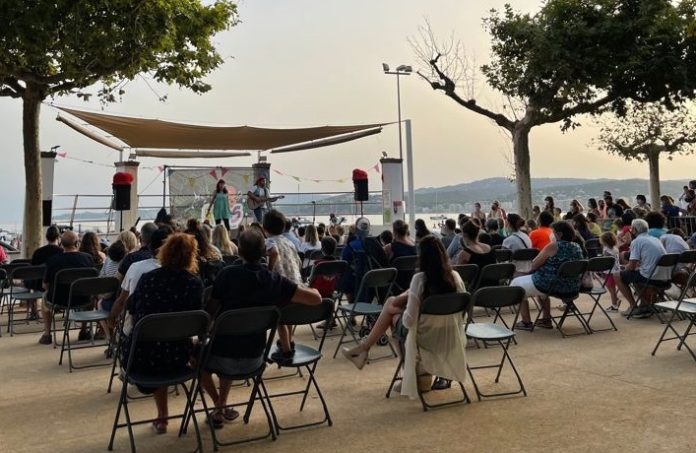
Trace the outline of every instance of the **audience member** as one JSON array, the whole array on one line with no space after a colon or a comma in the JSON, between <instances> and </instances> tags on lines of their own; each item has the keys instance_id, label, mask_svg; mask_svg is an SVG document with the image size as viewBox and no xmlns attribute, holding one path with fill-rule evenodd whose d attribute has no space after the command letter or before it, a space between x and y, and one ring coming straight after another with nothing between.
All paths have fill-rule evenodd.
<instances>
[{"instance_id":1,"label":"audience member","mask_svg":"<svg viewBox=\"0 0 696 453\"><path fill-rule=\"evenodd\" d=\"M398 257L409 256L413 256L417 255L417 250L415 244L411 239L408 224L402 220L397 220L393 222L393 241L389 244L384 246L384 250L389 260L392 261Z\"/></svg>"},{"instance_id":2,"label":"audience member","mask_svg":"<svg viewBox=\"0 0 696 453\"><path fill-rule=\"evenodd\" d=\"M394 239L394 234L389 230L385 230L380 233L379 238L380 242L382 246L386 246L392 243Z\"/></svg>"},{"instance_id":3,"label":"audience member","mask_svg":"<svg viewBox=\"0 0 696 453\"><path fill-rule=\"evenodd\" d=\"M157 225L151 222L147 222L141 227L140 236L141 248L137 251L130 253L124 258L119 266L117 277L119 280L123 280L123 278L126 274L129 268L133 263L152 258L152 252L149 246L149 243L153 233L158 229Z\"/></svg>"},{"instance_id":4,"label":"audience member","mask_svg":"<svg viewBox=\"0 0 696 453\"><path fill-rule=\"evenodd\" d=\"M554 223L553 214L546 210L539 214L539 227L532 231L529 235L532 244L532 248L542 251L551 241L554 234L551 225Z\"/></svg>"},{"instance_id":5,"label":"audience member","mask_svg":"<svg viewBox=\"0 0 696 453\"><path fill-rule=\"evenodd\" d=\"M230 241L229 232L225 225L221 224L217 224L213 230L212 239L212 245L216 247L219 250L223 257L226 256L235 256L238 254L237 247L234 243Z\"/></svg>"},{"instance_id":6,"label":"audience member","mask_svg":"<svg viewBox=\"0 0 696 453\"><path fill-rule=\"evenodd\" d=\"M471 218L479 220L481 224L486 221L486 215L481 209L481 205L479 202L475 202L477 203L474 203L474 210L471 214ZM461 218L459 224L462 225Z\"/></svg>"},{"instance_id":7,"label":"audience member","mask_svg":"<svg viewBox=\"0 0 696 453\"><path fill-rule=\"evenodd\" d=\"M606 287L610 295L611 300L611 304L606 310L610 312L619 310L621 302L617 294L616 282L613 274L614 274L620 271L620 259L619 250L617 246L617 238L612 232L606 232L601 235L600 240L602 247L602 256L614 257L614 266L609 274L606 278Z\"/></svg>"},{"instance_id":8,"label":"audience member","mask_svg":"<svg viewBox=\"0 0 696 453\"><path fill-rule=\"evenodd\" d=\"M300 252L304 253L307 259L313 251L321 249L321 243L318 235L317 228L313 224L309 224L306 228L304 240L301 244L299 250Z\"/></svg>"},{"instance_id":9,"label":"audience member","mask_svg":"<svg viewBox=\"0 0 696 453\"><path fill-rule=\"evenodd\" d=\"M665 217L662 213L655 211L651 211L646 215L644 220L647 222L649 228L648 230L648 234L659 239L665 232L665 224L667 219Z\"/></svg>"},{"instance_id":10,"label":"audience member","mask_svg":"<svg viewBox=\"0 0 696 453\"><path fill-rule=\"evenodd\" d=\"M456 221L450 218L446 219L443 225L441 237L440 239L443 244L443 248L447 249L456 236Z\"/></svg>"},{"instance_id":11,"label":"audience member","mask_svg":"<svg viewBox=\"0 0 696 453\"><path fill-rule=\"evenodd\" d=\"M499 229L499 224L498 219L490 218L486 223L486 229L490 237L490 242L487 243L491 246L499 246L503 244L504 239L503 235L500 234Z\"/></svg>"},{"instance_id":12,"label":"audience member","mask_svg":"<svg viewBox=\"0 0 696 453\"><path fill-rule=\"evenodd\" d=\"M462 227L462 248L457 258L457 264L475 264L482 268L489 264L494 264L496 261L494 251L490 245L479 242L479 235L480 229L471 220Z\"/></svg>"},{"instance_id":13,"label":"audience member","mask_svg":"<svg viewBox=\"0 0 696 453\"><path fill-rule=\"evenodd\" d=\"M83 234L82 239L80 243L79 251L87 254L91 256L93 260L95 265L103 265L106 258L106 255L101 250L99 239L96 233L88 231Z\"/></svg>"},{"instance_id":14,"label":"audience member","mask_svg":"<svg viewBox=\"0 0 696 453\"><path fill-rule=\"evenodd\" d=\"M660 197L661 205L661 211L664 216L668 218L678 217L680 213L679 207L674 206L672 198L668 196L664 195Z\"/></svg>"}]
</instances>

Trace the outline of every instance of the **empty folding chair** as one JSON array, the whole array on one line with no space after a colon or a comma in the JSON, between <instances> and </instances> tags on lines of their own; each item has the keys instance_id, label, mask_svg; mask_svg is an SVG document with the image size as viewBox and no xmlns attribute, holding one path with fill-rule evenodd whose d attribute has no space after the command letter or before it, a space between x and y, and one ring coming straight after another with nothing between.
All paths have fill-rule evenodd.
<instances>
[{"instance_id":1,"label":"empty folding chair","mask_svg":"<svg viewBox=\"0 0 696 453\"><path fill-rule=\"evenodd\" d=\"M660 312L654 305L647 300L648 293L654 292L656 296L656 301L662 301L666 300L665 291L671 287L671 280L656 278L662 275L668 275L670 279L680 259L680 254L676 253L663 255L658 261L651 273L650 277L646 283L638 284L633 284L634 290L636 294L636 305L632 306L626 318L627 320L633 318L636 307L646 304L649 308L652 314L656 314L660 322L664 323L665 321Z\"/></svg>"},{"instance_id":2,"label":"empty folding chair","mask_svg":"<svg viewBox=\"0 0 696 453\"><path fill-rule=\"evenodd\" d=\"M70 269L64 269L57 272L54 280L44 298L44 306L50 310L52 321L52 331L54 348L57 348L56 327L56 323L55 316L57 312L63 312L67 309L70 289L71 284L76 280L83 278L97 277L99 272L94 268L74 268Z\"/></svg>"},{"instance_id":3,"label":"empty folding chair","mask_svg":"<svg viewBox=\"0 0 696 453\"><path fill-rule=\"evenodd\" d=\"M44 294L43 290L36 290L32 287L18 286L15 284L17 281L30 282L30 286L36 284L36 281L42 281L45 273L45 266L41 266L21 265L22 266L15 267L9 277L9 289L7 309L8 311L8 321L7 330L12 337L15 333L14 328L15 323L28 323L27 319L17 321L15 318L15 310L17 303L32 301L38 301L38 299L42 299ZM27 317L30 315L27 310Z\"/></svg>"},{"instance_id":4,"label":"empty folding chair","mask_svg":"<svg viewBox=\"0 0 696 453\"><path fill-rule=\"evenodd\" d=\"M483 267L478 276L475 286L471 290L473 291L482 287L493 286L507 285L512 278L515 272L515 265L511 263L499 263L495 264L490 264Z\"/></svg>"},{"instance_id":5,"label":"empty folding chair","mask_svg":"<svg viewBox=\"0 0 696 453\"><path fill-rule=\"evenodd\" d=\"M449 293L430 296L425 299L421 304L420 309L420 316L449 316L457 314L463 314L469 311L469 306L471 302L471 297L469 293ZM418 395L424 411L433 408L448 406L465 402L469 404L470 400L462 382L460 380L458 383L462 392L462 399L435 404L428 403L419 387L418 390ZM400 359L387 391L386 396L388 398L396 383L403 380L403 371L405 353L402 342L400 346L403 352L399 355ZM430 352L436 354L436 350Z\"/></svg>"},{"instance_id":6,"label":"empty folding chair","mask_svg":"<svg viewBox=\"0 0 696 453\"><path fill-rule=\"evenodd\" d=\"M615 258L610 256L597 256L588 260L587 272L593 273L593 286L590 288L581 288L581 293L589 296L594 302L591 311L586 313L582 313L582 316L586 316L586 323L593 332L598 332L612 330L617 331L615 324L604 308L600 303L601 297L607 293L606 285L615 264ZM600 329L596 329L591 326L592 317L597 309L603 314L610 323L611 327ZM594 284L596 278L600 280L600 286Z\"/></svg>"},{"instance_id":7,"label":"empty folding chair","mask_svg":"<svg viewBox=\"0 0 696 453\"><path fill-rule=\"evenodd\" d=\"M684 288L689 277L696 269L696 250L686 250L680 254L678 263L672 275L672 282L680 291Z\"/></svg>"},{"instance_id":8,"label":"empty folding chair","mask_svg":"<svg viewBox=\"0 0 696 453\"><path fill-rule=\"evenodd\" d=\"M397 270L392 268L369 270L362 279L353 303L338 305L337 310L337 317L342 331L333 356L335 358L342 345L351 342L359 343L361 337L369 335L373 320L377 318L381 312L386 299L390 294L397 275ZM364 316L358 331L350 322L357 316ZM389 345L388 338L384 338L378 344L383 345ZM345 339L348 333L351 338ZM391 351L395 356L395 351ZM360 302L364 300L369 302Z\"/></svg>"},{"instance_id":9,"label":"empty folding chair","mask_svg":"<svg viewBox=\"0 0 696 453\"><path fill-rule=\"evenodd\" d=\"M479 272L479 266L475 264L465 264L461 265L455 265L451 267L455 270L460 276L465 285L467 291L471 291L471 290L475 285Z\"/></svg>"},{"instance_id":10,"label":"empty folding chair","mask_svg":"<svg viewBox=\"0 0 696 453\"><path fill-rule=\"evenodd\" d=\"M580 297L580 290L570 293L560 293L554 288L559 286L555 283L547 294L548 297L560 299L564 304L564 310L561 316L550 317L552 321L563 337L578 335L584 333L591 334L592 332L579 308L576 306L575 301ZM558 269L554 283L564 280L577 280L579 289L583 275L587 270L588 264L588 260L565 261ZM574 316L580 323L583 328L583 332L571 334L564 333L563 326L566 320L569 315ZM543 310L540 309L535 322L540 318Z\"/></svg>"},{"instance_id":11,"label":"empty folding chair","mask_svg":"<svg viewBox=\"0 0 696 453\"><path fill-rule=\"evenodd\" d=\"M592 258L597 257L602 255L602 246L599 239L593 238L585 241L585 248L588 254L588 258Z\"/></svg>"},{"instance_id":12,"label":"empty folding chair","mask_svg":"<svg viewBox=\"0 0 696 453\"><path fill-rule=\"evenodd\" d=\"M9 278L12 273L16 268L30 266L26 263L20 263L18 264L10 264L0 265L0 277L3 277L0 280L0 316L4 313L6 307L9 308L8 304L9 304L8 296L11 282ZM22 291L18 287L15 291L15 294L20 294L18 293Z\"/></svg>"},{"instance_id":13,"label":"empty folding chair","mask_svg":"<svg viewBox=\"0 0 696 453\"><path fill-rule=\"evenodd\" d=\"M233 375L223 370L216 368L214 364L208 364L213 348L208 346L204 355L201 369L216 375L220 378L235 381L251 380L253 383L248 401L228 404L223 408L210 407L207 401L199 380L191 402L195 402L196 398L200 396L204 409L198 409L194 412L205 412L216 452L222 446L228 446L268 438L276 439L276 432L271 413L271 404L266 387L263 380L263 375L267 365L265 360L260 360L258 368L247 373ZM280 313L276 306L265 306L223 311L215 320L210 335L210 345L214 344L217 338L228 336L240 336L261 335L266 338L265 346L261 358L265 359L269 356L278 324ZM265 414L268 430L265 435L239 440L223 442L219 439L211 419L212 412L217 409L223 409L246 406L245 412L242 418L245 424L249 423L251 413L256 401L260 402ZM189 419L192 414L189 412L182 427L182 432L186 432Z\"/></svg>"},{"instance_id":14,"label":"empty folding chair","mask_svg":"<svg viewBox=\"0 0 696 453\"><path fill-rule=\"evenodd\" d=\"M71 323L87 323L91 324L106 321L111 313L104 310L93 310L94 302L100 294L109 294L118 292L120 282L114 277L94 277L74 280L71 285L64 320L64 327L59 364L62 365L64 353L67 351L69 367L69 373L73 370L101 366L108 366L110 363L99 363L77 366L73 364L72 355L73 350L102 347L106 344L95 344L92 340L91 344L78 346L72 345L69 333Z\"/></svg>"},{"instance_id":15,"label":"empty folding chair","mask_svg":"<svg viewBox=\"0 0 696 453\"><path fill-rule=\"evenodd\" d=\"M271 406L271 412L277 432L281 430L288 430L319 425L326 423L331 426L332 422L327 405L317 383L315 372L319 361L322 356L322 351L328 329L324 329L320 342L316 348L301 344L295 344L295 352L292 358L283 362L282 366L288 368L304 368L308 372L307 383L303 390L268 395L270 399L295 395L303 395L299 410L303 411L312 385L316 391L324 410L324 418L318 421L284 427L279 422L276 414ZM322 321L328 324L332 321L334 310L334 301L330 299L324 299L319 306L311 306L299 304L290 304L283 308L280 315L280 325L288 325L292 326L307 325ZM274 345L269 357L279 348Z\"/></svg>"},{"instance_id":16,"label":"empty folding chair","mask_svg":"<svg viewBox=\"0 0 696 453\"><path fill-rule=\"evenodd\" d=\"M395 287L398 292L406 291L409 288L411 280L416 271L418 264L418 255L412 256L404 256L396 258L391 262L391 266L397 269L398 272Z\"/></svg>"},{"instance_id":17,"label":"empty folding chair","mask_svg":"<svg viewBox=\"0 0 696 453\"><path fill-rule=\"evenodd\" d=\"M497 263L505 263L509 262L512 258L512 254L513 254L512 250L503 248L499 248L494 250L494 252Z\"/></svg>"},{"instance_id":18,"label":"empty folding chair","mask_svg":"<svg viewBox=\"0 0 696 453\"><path fill-rule=\"evenodd\" d=\"M501 347L503 353L499 364L472 366L468 364L467 368L476 392L479 401L484 397L493 397L520 394L527 395L523 382L509 354L508 349L515 336L515 332L504 326L493 323L469 323L466 329L466 334L470 338L488 343L498 343ZM472 297L472 304L498 311L504 307L518 306L525 297L525 290L519 287L500 286L482 288L476 291ZM519 386L519 390L488 394L482 393L477 384L472 370L498 368L494 383L498 383L506 360L516 376Z\"/></svg>"},{"instance_id":19,"label":"empty folding chair","mask_svg":"<svg viewBox=\"0 0 696 453\"><path fill-rule=\"evenodd\" d=\"M666 341L678 340L677 351L685 347L695 361L696 359L696 354L687 343L688 336L696 334L692 331L696 321L696 298L688 298L689 291L696 288L696 271L690 275L686 284L682 289L680 296L677 300L664 301L655 303L656 308L672 312L659 339L652 352L653 357L656 354L657 350L662 343ZM686 321L686 327L681 333L677 330L676 323L683 319ZM670 329L676 335L672 337L665 337Z\"/></svg>"},{"instance_id":20,"label":"empty folding chair","mask_svg":"<svg viewBox=\"0 0 696 453\"><path fill-rule=\"evenodd\" d=\"M197 385L198 369L184 368L176 372L164 372L159 369L154 369L145 371L133 368L135 353L141 345L151 345L158 342L163 343L189 341L196 336L204 345L207 339L210 320L209 314L201 310L189 311L155 314L145 316L134 327L130 341L129 355L126 363L125 369L121 369L122 388L117 406L115 418L108 447L109 451L113 450L113 446L117 429L127 427L132 453L136 451L135 442L132 427L136 425L151 423L157 419L152 419L133 421L129 409L127 390L129 384L151 388L170 386L182 386L186 396L185 413L167 416L167 420L182 417L182 424L189 417L193 417L197 443L197 452L202 452L202 444L197 421L193 407L193 396ZM199 352L195 358L196 363L201 363L203 348ZM125 423L119 423L122 409L125 416ZM186 386L189 381L190 385Z\"/></svg>"}]
</instances>

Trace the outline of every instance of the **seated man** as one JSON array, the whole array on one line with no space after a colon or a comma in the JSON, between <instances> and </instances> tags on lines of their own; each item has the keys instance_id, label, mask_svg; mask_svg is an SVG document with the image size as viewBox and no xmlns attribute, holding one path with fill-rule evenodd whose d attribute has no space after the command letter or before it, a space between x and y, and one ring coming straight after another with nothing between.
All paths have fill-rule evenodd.
<instances>
[{"instance_id":1,"label":"seated man","mask_svg":"<svg viewBox=\"0 0 696 453\"><path fill-rule=\"evenodd\" d=\"M206 308L210 314L229 310L253 307L272 306L281 307L290 303L297 303L309 305L319 305L322 299L318 291L300 286L277 273L270 271L259 263L266 254L266 248L263 235L250 229L244 231L239 238L239 253L244 263L239 266L229 266L222 270L214 284L211 299ZM265 335L255 335L217 336L212 345L212 349L201 378L201 383L214 402L216 410L210 418L216 429L222 428L225 419L230 420L237 418L239 414L234 409L225 409L232 381L221 378L219 388L213 383L212 374L218 372L224 375L246 374L258 369L265 359L263 355L266 341ZM286 351L290 349L290 344L282 344L281 348Z\"/></svg>"},{"instance_id":2,"label":"seated man","mask_svg":"<svg viewBox=\"0 0 696 453\"><path fill-rule=\"evenodd\" d=\"M61 237L61 245L63 249L63 253L55 255L46 261L46 270L43 282L43 287L46 291L46 298L44 302L43 312L44 330L39 342L41 344L52 344L51 330L52 322L51 304L58 302L63 305L67 305L69 294L69 288L62 286L55 288L53 286L56 275L59 271L65 269L94 267L94 262L91 256L78 250L79 237L74 231L65 231ZM78 341L87 339L88 333L84 324L79 332Z\"/></svg>"},{"instance_id":3,"label":"seated man","mask_svg":"<svg viewBox=\"0 0 696 453\"><path fill-rule=\"evenodd\" d=\"M44 265L52 257L63 252L59 245L60 241L60 233L57 227L53 225L47 228L45 236L47 244L35 250L31 258L31 265ZM28 320L39 320L37 309L36 300L28 300L27 304ZM24 281L25 287L32 290L39 291L43 289L43 282L40 280Z\"/></svg>"},{"instance_id":4,"label":"seated man","mask_svg":"<svg viewBox=\"0 0 696 453\"><path fill-rule=\"evenodd\" d=\"M655 271L657 263L666 251L660 240L648 234L649 227L647 222L642 219L634 219L631 224L631 233L635 236L630 245L628 263L623 271L613 274L617 287L629 303L629 308L621 314L625 316L631 315L640 318L650 316L652 312L649 306L650 302L644 299L642 304L638 307L629 284L651 284L659 286L669 286L671 269L659 269Z\"/></svg>"}]
</instances>

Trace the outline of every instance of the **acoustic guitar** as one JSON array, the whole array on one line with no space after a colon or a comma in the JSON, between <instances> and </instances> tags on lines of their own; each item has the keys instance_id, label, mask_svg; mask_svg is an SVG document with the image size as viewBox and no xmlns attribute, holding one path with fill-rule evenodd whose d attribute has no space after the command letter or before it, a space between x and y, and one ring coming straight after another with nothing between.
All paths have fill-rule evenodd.
<instances>
[{"instance_id":1,"label":"acoustic guitar","mask_svg":"<svg viewBox=\"0 0 696 453\"><path fill-rule=\"evenodd\" d=\"M260 197L261 201L258 202L248 197L247 200L247 205L250 210L254 210L260 207L264 207L268 202L273 202L286 197L283 195L279 196L269 198L265 197Z\"/></svg>"}]
</instances>

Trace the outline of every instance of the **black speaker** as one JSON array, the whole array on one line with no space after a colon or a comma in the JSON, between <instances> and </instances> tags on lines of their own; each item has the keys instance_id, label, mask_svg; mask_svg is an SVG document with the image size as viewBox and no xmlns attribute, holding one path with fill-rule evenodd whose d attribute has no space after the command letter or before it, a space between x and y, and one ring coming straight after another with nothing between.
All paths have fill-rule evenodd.
<instances>
[{"instance_id":1,"label":"black speaker","mask_svg":"<svg viewBox=\"0 0 696 453\"><path fill-rule=\"evenodd\" d=\"M52 209L52 200L42 200L42 226L47 227L51 225Z\"/></svg>"},{"instance_id":2,"label":"black speaker","mask_svg":"<svg viewBox=\"0 0 696 453\"><path fill-rule=\"evenodd\" d=\"M368 180L367 179L363 180L354 180L354 201L368 201L369 197L368 190Z\"/></svg>"},{"instance_id":3,"label":"black speaker","mask_svg":"<svg viewBox=\"0 0 696 453\"><path fill-rule=\"evenodd\" d=\"M114 198L113 205L113 210L119 211L130 210L130 204L131 185L112 185Z\"/></svg>"}]
</instances>

